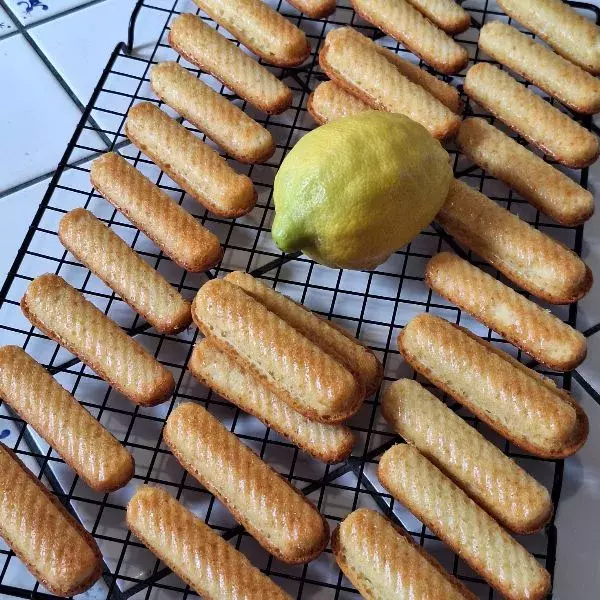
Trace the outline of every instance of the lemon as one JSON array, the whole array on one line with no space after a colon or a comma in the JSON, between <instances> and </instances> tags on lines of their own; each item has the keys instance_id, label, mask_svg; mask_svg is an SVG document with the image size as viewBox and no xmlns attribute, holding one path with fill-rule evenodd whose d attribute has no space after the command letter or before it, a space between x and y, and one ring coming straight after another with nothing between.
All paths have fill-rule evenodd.
<instances>
[{"instance_id":1,"label":"lemon","mask_svg":"<svg viewBox=\"0 0 600 600\"><path fill-rule=\"evenodd\" d=\"M368 110L357 115L338 119L305 135L286 156L275 178L274 189L275 216L272 228L273 239L283 252L301 251L318 262L331 267L355 269L372 269L383 262L394 252L409 242L432 221L445 200L452 177L448 154L423 126L402 115Z\"/></svg>"}]
</instances>

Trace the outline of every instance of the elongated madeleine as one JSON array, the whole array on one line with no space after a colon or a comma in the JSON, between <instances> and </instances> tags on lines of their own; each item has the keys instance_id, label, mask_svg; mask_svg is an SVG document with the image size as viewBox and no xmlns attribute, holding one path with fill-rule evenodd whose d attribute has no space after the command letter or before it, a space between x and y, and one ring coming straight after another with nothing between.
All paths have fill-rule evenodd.
<instances>
[{"instance_id":1,"label":"elongated madeleine","mask_svg":"<svg viewBox=\"0 0 600 600\"><path fill-rule=\"evenodd\" d=\"M567 304L582 298L589 290L593 281L591 271L577 255L555 240L534 228L471 187L458 180L453 180L447 199L436 219L447 232L480 256L524 289L548 302L556 304Z\"/></svg>"},{"instance_id":2,"label":"elongated madeleine","mask_svg":"<svg viewBox=\"0 0 600 600\"><path fill-rule=\"evenodd\" d=\"M331 30L318 57L321 67L333 81L374 108L403 114L422 124L435 138L446 138L456 134L460 125L460 118L445 105L419 85L414 83L400 72L396 66L379 51L374 43L367 44L349 28Z\"/></svg>"},{"instance_id":3,"label":"elongated madeleine","mask_svg":"<svg viewBox=\"0 0 600 600\"><path fill-rule=\"evenodd\" d=\"M403 444L394 446L381 457L378 469L378 477L383 486L471 567L483 577L508 600L540 600L548 594L551 584L550 575L527 550L518 543L491 517L411 445Z\"/></svg>"},{"instance_id":4,"label":"elongated madeleine","mask_svg":"<svg viewBox=\"0 0 600 600\"><path fill-rule=\"evenodd\" d=\"M144 485L139 487L127 505L127 523L130 530L158 557L199 594L207 600L261 600L265 598L280 600L291 600L289 596L271 580L250 563L248 559L170 495L161 489Z\"/></svg>"},{"instance_id":5,"label":"elongated madeleine","mask_svg":"<svg viewBox=\"0 0 600 600\"><path fill-rule=\"evenodd\" d=\"M300 492L274 471L203 408L193 403L179 405L169 416L163 432L165 442L184 468L197 479L226 506L236 519L265 549L282 561L293 564L307 562L317 557L323 551L329 540L329 525L312 504Z\"/></svg>"},{"instance_id":6,"label":"elongated madeleine","mask_svg":"<svg viewBox=\"0 0 600 600\"><path fill-rule=\"evenodd\" d=\"M468 118L462 122L457 139L457 143L461 151L489 174L505 183L542 212L562 225L575 226L584 222L594 214L594 200L592 194L563 173L483 119L477 118Z\"/></svg>"},{"instance_id":7,"label":"elongated madeleine","mask_svg":"<svg viewBox=\"0 0 600 600\"><path fill-rule=\"evenodd\" d=\"M366 52L376 51L394 65L399 72L410 81L420 86L452 111L459 114L463 106L457 89L436 77L425 70L405 59L391 50L374 42L368 37L349 27L345 27L330 34L332 40L340 40L347 44L362 44Z\"/></svg>"},{"instance_id":8,"label":"elongated madeleine","mask_svg":"<svg viewBox=\"0 0 600 600\"><path fill-rule=\"evenodd\" d=\"M543 46L515 28L499 21L494 21L484 25L480 32L478 44L480 48L497 61L505 65L576 112L587 114L593 114L600 111L600 81L586 71Z\"/></svg>"},{"instance_id":9,"label":"elongated madeleine","mask_svg":"<svg viewBox=\"0 0 600 600\"><path fill-rule=\"evenodd\" d=\"M108 492L123 487L133 477L134 461L130 453L86 410L38 363L19 347L13 346L0 347L0 397L48 443L79 476L94 490Z\"/></svg>"},{"instance_id":10,"label":"elongated madeleine","mask_svg":"<svg viewBox=\"0 0 600 600\"><path fill-rule=\"evenodd\" d=\"M399 350L406 361L417 371L454 398L492 428L519 447L543 458L563 458L576 452L586 442L588 431L587 417L581 408L566 392L559 390L553 382L521 364L510 356L458 326L454 325L443 319L429 314L423 314L414 318L405 326L398 339Z\"/></svg>"},{"instance_id":11,"label":"elongated madeleine","mask_svg":"<svg viewBox=\"0 0 600 600\"><path fill-rule=\"evenodd\" d=\"M97 545L93 538L65 509L60 503L8 448L0 443L0 535L38 581L54 594L66 597L86 591L102 574L102 559Z\"/></svg>"},{"instance_id":12,"label":"elongated madeleine","mask_svg":"<svg viewBox=\"0 0 600 600\"><path fill-rule=\"evenodd\" d=\"M554 370L567 371L577 367L585 358L587 350L585 337L580 333L555 316L480 269L453 254L442 252L431 259L426 266L425 281L429 287L501 335L507 340L533 357L539 362Z\"/></svg>"},{"instance_id":13,"label":"elongated madeleine","mask_svg":"<svg viewBox=\"0 0 600 600\"><path fill-rule=\"evenodd\" d=\"M323 422L333 423L343 421L356 412L362 404L365 392L364 386L340 363L275 314L236 285L224 280L211 280L201 287L192 305L192 315L195 322L204 335L209 336L225 351L234 352L244 360L257 377L284 401L306 417Z\"/></svg>"},{"instance_id":14,"label":"elongated madeleine","mask_svg":"<svg viewBox=\"0 0 600 600\"><path fill-rule=\"evenodd\" d=\"M349 370L356 375L364 386L368 395L375 393L379 387L383 376L383 366L372 351L360 343L352 336L330 322L316 315L296 302L265 285L259 280L244 272L236 271L226 275L225 280L238 286L273 313L286 322L319 347L342 363Z\"/></svg>"},{"instance_id":15,"label":"elongated madeleine","mask_svg":"<svg viewBox=\"0 0 600 600\"><path fill-rule=\"evenodd\" d=\"M275 151L275 143L270 133L261 125L255 121L223 96L215 91L176 62L164 62L153 66L150 75L150 83L155 94L201 131L218 144L230 155L240 162L249 163L265 162Z\"/></svg>"},{"instance_id":16,"label":"elongated madeleine","mask_svg":"<svg viewBox=\"0 0 600 600\"><path fill-rule=\"evenodd\" d=\"M310 95L307 102L307 109L315 121L321 125L342 117L354 115L367 110L372 110L370 106L358 98L349 93L332 81L326 81L319 84Z\"/></svg>"},{"instance_id":17,"label":"elongated madeleine","mask_svg":"<svg viewBox=\"0 0 600 600\"><path fill-rule=\"evenodd\" d=\"M490 63L478 63L469 69L465 78L464 89L467 95L511 128L557 161L571 168L583 168L593 163L600 153L600 147L597 137L564 113L544 100L506 73Z\"/></svg>"},{"instance_id":18,"label":"elongated madeleine","mask_svg":"<svg viewBox=\"0 0 600 600\"><path fill-rule=\"evenodd\" d=\"M198 202L217 215L228 218L234 218L248 213L255 205L257 195L251 180L247 176L236 173L218 153L207 145L182 125L170 117L156 106L147 101L134 106L129 110L125 126L125 132L130 141L146 154L164 171Z\"/></svg>"},{"instance_id":19,"label":"elongated madeleine","mask_svg":"<svg viewBox=\"0 0 600 600\"><path fill-rule=\"evenodd\" d=\"M202 225L190 214L118 154L111 152L103 155L92 162L90 176L93 185L99 193L157 245L162 251L181 267L192 272L202 272L216 265L222 257L222 250L217 237Z\"/></svg>"},{"instance_id":20,"label":"elongated madeleine","mask_svg":"<svg viewBox=\"0 0 600 600\"><path fill-rule=\"evenodd\" d=\"M289 439L308 454L325 462L332 463L340 462L350 455L354 442L354 437L350 429L342 425L320 423L310 420L286 404L261 381L250 372L242 361L237 360L235 354L225 352L218 347L211 338L206 338L196 345L189 362L189 369L198 380L246 412L251 414L276 431Z\"/></svg>"},{"instance_id":21,"label":"elongated madeleine","mask_svg":"<svg viewBox=\"0 0 600 600\"><path fill-rule=\"evenodd\" d=\"M382 413L392 428L408 442L413 445L503 526L519 534L532 533L542 528L551 517L553 508L548 491L504 453L443 403L414 380L402 379L392 384L386 391L382 399Z\"/></svg>"},{"instance_id":22,"label":"elongated madeleine","mask_svg":"<svg viewBox=\"0 0 600 600\"><path fill-rule=\"evenodd\" d=\"M536 34L553 48L556 52L594 74L600 74L600 29L591 21L578 13L570 6L561 0L498 0L498 4L509 16L518 21L528 29Z\"/></svg>"},{"instance_id":23,"label":"elongated madeleine","mask_svg":"<svg viewBox=\"0 0 600 600\"><path fill-rule=\"evenodd\" d=\"M368 21L395 39L438 71L448 74L456 73L461 70L467 65L468 59L467 50L456 42L424 16L408 0L351 0L353 8L362 18Z\"/></svg>"},{"instance_id":24,"label":"elongated madeleine","mask_svg":"<svg viewBox=\"0 0 600 600\"><path fill-rule=\"evenodd\" d=\"M169 43L182 57L215 77L241 97L268 114L280 114L292 105L292 91L269 71L212 28L195 15L184 13L172 21L169 36Z\"/></svg>"},{"instance_id":25,"label":"elongated madeleine","mask_svg":"<svg viewBox=\"0 0 600 600\"><path fill-rule=\"evenodd\" d=\"M336 9L336 0L288 0L289 4L290 4L309 17L316 19L321 19L333 13Z\"/></svg>"},{"instance_id":26,"label":"elongated madeleine","mask_svg":"<svg viewBox=\"0 0 600 600\"><path fill-rule=\"evenodd\" d=\"M440 28L450 34L454 34L463 32L470 27L471 21L470 14L463 8L453 0L407 0L432 22Z\"/></svg>"},{"instance_id":27,"label":"elongated madeleine","mask_svg":"<svg viewBox=\"0 0 600 600\"><path fill-rule=\"evenodd\" d=\"M430 600L453 600L464 599L475 600L475 596L464 587L460 582L445 571L443 567L420 546L416 544L408 533L393 524L381 514L369 509L361 508L349 514L332 534L332 549L338 565L366 600L426 598Z\"/></svg>"},{"instance_id":28,"label":"elongated madeleine","mask_svg":"<svg viewBox=\"0 0 600 600\"><path fill-rule=\"evenodd\" d=\"M225 28L254 53L270 64L282 67L290 67L299 65L309 56L311 48L303 31L261 0L193 0L197 5L213 19Z\"/></svg>"},{"instance_id":29,"label":"elongated madeleine","mask_svg":"<svg viewBox=\"0 0 600 600\"><path fill-rule=\"evenodd\" d=\"M87 210L80 208L69 212L60 221L58 234L62 243L71 253L125 300L131 307L162 333L175 333L187 327L191 321L190 304L154 269L146 262L125 242Z\"/></svg>"},{"instance_id":30,"label":"elongated madeleine","mask_svg":"<svg viewBox=\"0 0 600 600\"><path fill-rule=\"evenodd\" d=\"M45 274L34 279L28 287L21 301L22 311L31 323L79 358L118 391L135 403L144 406L152 406L165 401L170 395L174 387L173 375L145 350L137 341L130 337L115 323L85 298L82 293L72 287L60 277L52 274Z\"/></svg>"}]
</instances>

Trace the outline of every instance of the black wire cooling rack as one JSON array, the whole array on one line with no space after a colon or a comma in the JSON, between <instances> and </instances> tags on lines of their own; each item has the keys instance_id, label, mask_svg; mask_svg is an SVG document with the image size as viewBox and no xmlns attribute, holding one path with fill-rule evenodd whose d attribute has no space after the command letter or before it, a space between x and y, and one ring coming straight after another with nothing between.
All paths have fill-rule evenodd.
<instances>
[{"instance_id":1,"label":"black wire cooling rack","mask_svg":"<svg viewBox=\"0 0 600 600\"><path fill-rule=\"evenodd\" d=\"M115 47L45 195L0 294L0 342L20 344L41 363L135 455L136 475L125 489L106 495L91 492L43 441L5 406L0 405L0 428L13 433L6 441L95 537L105 558L104 578L87 594L91 598L183 598L195 594L129 534L124 519L124 508L134 489L142 483L160 484L198 514L297 599L356 598L358 594L338 570L329 550L309 565L289 567L265 553L212 497L182 470L161 442L162 425L173 407L182 401L195 400L203 404L316 504L334 527L347 513L360 506L374 506L408 529L423 546L482 598L498 597L492 589L379 487L374 472L380 454L398 440L383 423L375 396L349 423L358 438L351 458L338 465L326 465L310 459L278 435L194 381L185 367L198 333L193 327L177 336L160 336L60 246L56 225L65 212L84 205L109 225L190 299L205 280L236 269L246 270L328 318L340 323L372 347L384 363L387 382L415 374L401 361L396 348L397 333L412 316L427 310L466 326L521 359L520 353L455 307L430 292L423 282L424 263L436 252L450 248L497 276L434 225L374 271L361 273L323 268L299 254L281 255L269 237L273 213L271 198L273 177L284 155L304 133L316 126L305 110L308 95L322 77L316 56L330 28L350 24L381 43L416 60L396 43L357 18L346 0L327 21L306 18L282 0L270 3L306 31L313 48L311 58L301 68L273 70L294 90L294 106L283 115L265 117L187 63L183 63L267 127L277 140L277 152L265 165L233 165L252 178L258 191L258 202L251 214L231 222L207 213L127 141L122 131L127 110L141 99L156 102L147 84L150 65L163 60L181 60L166 42L170 22L179 12L199 12L190 0L138 0L132 15L128 39ZM29 281L43 272L56 272L82 291L173 371L177 385L172 400L156 408L133 406L66 351L29 325L17 305ZM118 151L217 234L226 251L219 267L203 275L184 273L94 191L88 179L90 161L108 149ZM571 229L557 226L451 149L456 175L580 253L584 228ZM522 453L473 419L457 405L450 405L549 488L556 506L560 496L564 462L540 460ZM26 571L6 546L0 544L0 594L26 598L52 598ZM457 38L470 50L471 62L478 61L477 31L487 19L506 18L490 0L468 0L462 4L472 13L474 27ZM541 533L519 539L554 574L557 534L553 521ZM577 373L564 375L542 371L570 390L572 375L599 401L598 396ZM136 21L152 34L153 44L134 47ZM572 326L576 324L577 306L552 309ZM590 4L571 2L599 23L600 11ZM586 186L588 174L585 170L570 174ZM443 78L461 89L463 75ZM477 107L466 103L467 114L478 114ZM596 130L589 117L582 124Z\"/></svg>"}]
</instances>

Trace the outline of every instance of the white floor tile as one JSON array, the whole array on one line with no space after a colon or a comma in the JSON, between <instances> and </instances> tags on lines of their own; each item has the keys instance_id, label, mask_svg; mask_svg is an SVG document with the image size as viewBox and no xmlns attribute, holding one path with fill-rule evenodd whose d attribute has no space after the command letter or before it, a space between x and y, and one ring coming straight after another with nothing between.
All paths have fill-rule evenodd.
<instances>
[{"instance_id":1,"label":"white floor tile","mask_svg":"<svg viewBox=\"0 0 600 600\"><path fill-rule=\"evenodd\" d=\"M0 200L0 255L0 286L3 284L9 269L26 234L28 228L47 188L50 178L14 193Z\"/></svg>"},{"instance_id":2,"label":"white floor tile","mask_svg":"<svg viewBox=\"0 0 600 600\"><path fill-rule=\"evenodd\" d=\"M0 38L10 33L14 32L16 28L13 22L9 16L4 9L0 7Z\"/></svg>"},{"instance_id":3,"label":"white floor tile","mask_svg":"<svg viewBox=\"0 0 600 600\"><path fill-rule=\"evenodd\" d=\"M0 134L0 192L54 170L58 163L81 116L80 112L24 38L18 35L0 41L0 80L4 89L11 92L0 94L0 113L2 117L2 126ZM99 136L87 135L86 143L99 150L105 147ZM76 150L73 155L73 161L82 158L91 152Z\"/></svg>"},{"instance_id":4,"label":"white floor tile","mask_svg":"<svg viewBox=\"0 0 600 600\"><path fill-rule=\"evenodd\" d=\"M115 45L126 38L129 18L136 0L106 0L103 2L77 11L31 29L30 34L83 104L87 103Z\"/></svg>"},{"instance_id":5,"label":"white floor tile","mask_svg":"<svg viewBox=\"0 0 600 600\"><path fill-rule=\"evenodd\" d=\"M65 11L89 2L91 0L7 0L7 3L15 15L23 25L27 26L43 19L57 15Z\"/></svg>"}]
</instances>

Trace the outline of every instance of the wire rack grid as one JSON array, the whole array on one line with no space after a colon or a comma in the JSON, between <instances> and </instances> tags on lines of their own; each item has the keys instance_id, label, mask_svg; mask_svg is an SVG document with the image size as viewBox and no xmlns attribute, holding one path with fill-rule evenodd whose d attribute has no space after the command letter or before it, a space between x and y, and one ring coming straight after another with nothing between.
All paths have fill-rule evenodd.
<instances>
[{"instance_id":1,"label":"wire rack grid","mask_svg":"<svg viewBox=\"0 0 600 600\"><path fill-rule=\"evenodd\" d=\"M206 280L237 269L245 270L354 333L377 353L385 365L385 382L416 375L401 361L396 346L397 335L409 318L426 310L465 326L526 362L526 358L488 329L428 290L423 281L424 264L438 251L449 248L498 276L434 225L372 272L353 272L324 268L299 254L281 255L269 236L273 213L271 195L273 178L281 160L298 139L316 126L305 110L308 94L323 77L318 67L318 52L329 29L349 24L415 62L415 57L357 17L347 1L339 2L336 12L327 20L314 20L303 16L282 0L271 0L271 5L306 31L314 51L303 67L273 70L294 90L294 106L283 115L265 117L210 77L179 58L166 42L170 21L182 12L200 13L191 0L138 0L132 16L128 41L116 46L57 170L0 294L0 342L19 344L44 365L103 424L134 454L136 475L126 488L106 495L91 492L44 441L4 405L0 405L0 431L7 430L7 442L96 538L104 557L104 578L86 594L91 598L184 598L195 593L130 535L124 521L124 509L135 488L144 483L162 485L231 542L295 598L358 598L357 592L338 569L329 550L309 565L289 567L266 554L207 491L183 471L162 443L161 432L166 417L180 401L200 401L257 453L314 501L333 527L350 511L361 506L377 508L410 531L422 545L481 598L499 597L490 587L379 487L375 473L379 455L399 439L387 428L378 410L378 396L366 401L362 410L349 423L358 438L351 457L340 465L325 465L307 457L289 442L194 381L185 367L198 334L194 327L176 336L158 335L123 302L61 247L57 235L58 220L72 208L84 206L101 218L189 299ZM176 117L151 94L147 77L152 63L176 59L267 127L278 142L275 155L264 165L245 166L230 160L234 168L251 176L258 191L258 204L250 214L231 222L207 213L129 143L122 132L127 110L141 99L155 102ZM19 301L30 281L44 272L55 272L74 285L172 370L177 384L171 401L152 409L133 406L74 357L29 325L19 310ZM183 272L93 190L88 177L91 159L109 149L119 152L217 234L226 252L218 268L202 275ZM580 253L583 230L557 226L451 149L456 175ZM555 506L560 496L564 462L540 460L520 452L444 397L460 414L551 489ZM0 542L0 594L26 598L52 598L27 572L13 553ZM489 19L507 19L491 0L468 0L462 4L472 13L473 27L457 39L468 48L472 63L481 60L476 43L478 28ZM554 574L557 534L553 521L539 534L519 539ZM154 32L154 46L134 48L136 20ZM567 322L576 325L577 306L552 308ZM572 2L589 17L600 22L600 11L593 5ZM567 390L571 387L571 375L543 372ZM70 159L77 148L92 154L79 162ZM463 75L444 78L462 90ZM587 169L571 175L587 186ZM467 114L480 114L479 108L466 102ZM596 130L591 119L584 119L582 124Z\"/></svg>"}]
</instances>

